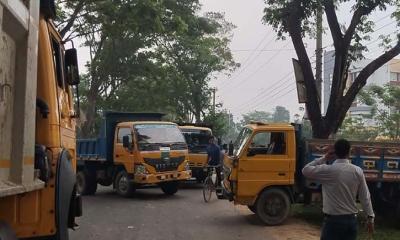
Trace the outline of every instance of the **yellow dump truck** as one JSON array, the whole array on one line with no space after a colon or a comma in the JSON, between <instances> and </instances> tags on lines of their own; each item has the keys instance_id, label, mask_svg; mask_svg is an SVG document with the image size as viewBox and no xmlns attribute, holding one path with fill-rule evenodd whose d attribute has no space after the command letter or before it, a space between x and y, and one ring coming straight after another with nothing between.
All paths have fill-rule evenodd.
<instances>
[{"instance_id":1,"label":"yellow dump truck","mask_svg":"<svg viewBox=\"0 0 400 240\"><path fill-rule=\"evenodd\" d=\"M301 125L253 123L243 128L234 144L233 148L229 149L229 157L224 158L224 196L236 204L247 205L251 211L257 214L261 221L268 225L275 225L283 223L289 214L291 204L306 202L310 199L310 193L320 191L320 184L316 182L305 179L301 172L304 165L313 160L324 155L334 144L334 140L305 139L301 138ZM362 142L353 141L351 145L351 162L363 169L372 198L375 211L386 207L386 211L396 212L400 218L400 145L396 143Z\"/></svg>"},{"instance_id":2,"label":"yellow dump truck","mask_svg":"<svg viewBox=\"0 0 400 240\"><path fill-rule=\"evenodd\" d=\"M207 148L209 139L212 135L212 131L210 127L194 124L180 124L179 128L180 128L183 134L188 145L189 153L189 165L192 172L192 176L195 177L198 182L202 182L206 177L206 173L204 169L207 164Z\"/></svg>"},{"instance_id":3,"label":"yellow dump truck","mask_svg":"<svg viewBox=\"0 0 400 240\"><path fill-rule=\"evenodd\" d=\"M0 0L0 166L0 239L7 240L19 238L40 239L68 239L68 228L75 227L75 217L80 214L81 199L76 193L75 178L76 157L75 159L75 120L78 116L74 108L74 88L79 82L76 49L64 50L64 44L51 19L55 16L54 1L46 0L36 1Z\"/></svg>"},{"instance_id":4,"label":"yellow dump truck","mask_svg":"<svg viewBox=\"0 0 400 240\"><path fill-rule=\"evenodd\" d=\"M174 195L178 190L179 181L191 179L191 172L188 165L188 154L187 145L183 136L177 125L173 123L161 121L163 114L154 113L105 112L102 126L98 138L94 139L81 139L77 140L78 152L78 170L77 179L79 192L86 195L93 194L97 191L97 184L105 186L113 186L118 194L125 197L130 197L136 189L145 186L158 184L166 195Z\"/></svg>"}]
</instances>

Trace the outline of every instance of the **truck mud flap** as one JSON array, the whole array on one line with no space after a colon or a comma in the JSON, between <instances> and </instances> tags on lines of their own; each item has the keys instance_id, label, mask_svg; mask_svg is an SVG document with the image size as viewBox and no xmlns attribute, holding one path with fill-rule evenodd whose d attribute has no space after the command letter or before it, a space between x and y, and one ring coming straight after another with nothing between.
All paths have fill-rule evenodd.
<instances>
[{"instance_id":1,"label":"truck mud flap","mask_svg":"<svg viewBox=\"0 0 400 240\"><path fill-rule=\"evenodd\" d=\"M56 240L68 240L68 228L70 224L71 220L70 213L75 210L70 208L70 206L74 206L76 204L71 204L71 201L74 201L75 195L74 196L75 190L76 176L72 166L72 158L67 150L62 150L58 162L57 168L56 189L56 219L57 229Z\"/></svg>"}]
</instances>

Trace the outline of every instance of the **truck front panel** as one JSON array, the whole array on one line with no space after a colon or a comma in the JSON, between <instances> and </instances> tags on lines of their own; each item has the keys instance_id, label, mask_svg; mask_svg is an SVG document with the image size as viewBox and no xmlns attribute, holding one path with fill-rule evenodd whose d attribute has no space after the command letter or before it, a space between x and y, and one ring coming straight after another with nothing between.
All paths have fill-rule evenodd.
<instances>
[{"instance_id":1,"label":"truck front panel","mask_svg":"<svg viewBox=\"0 0 400 240\"><path fill-rule=\"evenodd\" d=\"M187 146L181 133L175 124L159 123L152 122L146 123L143 122L130 125L126 123L118 125L116 129L115 145L114 150L114 163L123 165L127 172L133 175L134 182L138 184L152 184L167 181L186 180L191 177L191 173L188 169L188 162L187 164L188 155ZM132 149L127 149L123 144L123 136L128 136L133 145Z\"/></svg>"},{"instance_id":2,"label":"truck front panel","mask_svg":"<svg viewBox=\"0 0 400 240\"><path fill-rule=\"evenodd\" d=\"M294 184L294 179L296 156L295 136L293 128L287 125L283 128L271 127L268 125L254 125L243 130L239 135L238 139L235 144L235 156L224 159L225 164L224 169L227 174L224 185L230 187L230 192L234 193L235 202L242 204L252 205L262 190L270 186L290 186Z\"/></svg>"}]
</instances>

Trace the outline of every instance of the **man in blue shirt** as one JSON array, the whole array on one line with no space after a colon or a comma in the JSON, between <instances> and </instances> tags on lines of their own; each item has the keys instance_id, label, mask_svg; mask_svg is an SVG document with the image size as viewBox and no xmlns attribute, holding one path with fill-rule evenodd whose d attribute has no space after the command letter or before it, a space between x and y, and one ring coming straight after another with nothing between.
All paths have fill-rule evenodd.
<instances>
[{"instance_id":1,"label":"man in blue shirt","mask_svg":"<svg viewBox=\"0 0 400 240\"><path fill-rule=\"evenodd\" d=\"M221 169L222 171L221 162L221 151L218 145L215 144L215 139L212 135L209 139L209 144L207 148L207 155L208 165L210 166L214 166L216 167L217 179L217 186L219 186L221 181Z\"/></svg>"}]
</instances>

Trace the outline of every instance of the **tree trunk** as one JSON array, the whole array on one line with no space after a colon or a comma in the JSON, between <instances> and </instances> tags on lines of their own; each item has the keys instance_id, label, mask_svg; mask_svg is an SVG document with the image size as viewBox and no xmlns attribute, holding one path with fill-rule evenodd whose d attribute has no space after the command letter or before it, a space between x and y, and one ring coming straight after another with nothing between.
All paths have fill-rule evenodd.
<instances>
[{"instance_id":1,"label":"tree trunk","mask_svg":"<svg viewBox=\"0 0 400 240\"><path fill-rule=\"evenodd\" d=\"M87 97L87 108L85 112L86 117L86 121L83 123L82 128L82 137L85 138L94 137L95 129L94 130L95 125L96 115L97 93L97 91L93 91L93 89L90 89L90 90Z\"/></svg>"}]
</instances>

